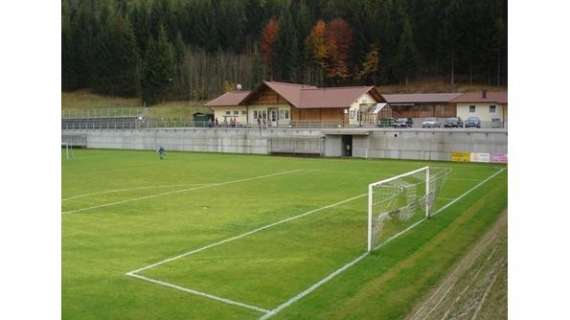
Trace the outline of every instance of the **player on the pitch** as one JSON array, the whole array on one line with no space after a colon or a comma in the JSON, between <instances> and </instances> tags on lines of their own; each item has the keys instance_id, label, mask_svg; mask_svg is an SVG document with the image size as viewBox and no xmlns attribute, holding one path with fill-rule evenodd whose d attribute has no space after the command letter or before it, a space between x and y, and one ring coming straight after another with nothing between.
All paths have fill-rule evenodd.
<instances>
[{"instance_id":1,"label":"player on the pitch","mask_svg":"<svg viewBox=\"0 0 570 320\"><path fill-rule=\"evenodd\" d=\"M166 150L163 148L165 147L159 146L158 152L161 160L163 160L165 158L166 154Z\"/></svg>"}]
</instances>

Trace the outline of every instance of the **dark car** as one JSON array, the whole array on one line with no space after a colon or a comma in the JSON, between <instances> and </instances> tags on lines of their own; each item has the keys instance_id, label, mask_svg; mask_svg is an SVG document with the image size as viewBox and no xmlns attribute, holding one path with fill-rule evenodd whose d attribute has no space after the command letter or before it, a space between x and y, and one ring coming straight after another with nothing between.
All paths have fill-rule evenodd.
<instances>
[{"instance_id":1,"label":"dark car","mask_svg":"<svg viewBox=\"0 0 570 320\"><path fill-rule=\"evenodd\" d=\"M469 117L465 122L465 128L481 128L481 122L479 118L477 117Z\"/></svg>"},{"instance_id":2,"label":"dark car","mask_svg":"<svg viewBox=\"0 0 570 320\"><path fill-rule=\"evenodd\" d=\"M439 128L441 127L441 123L435 118L426 118L426 120L422 122L422 128Z\"/></svg>"},{"instance_id":3,"label":"dark car","mask_svg":"<svg viewBox=\"0 0 570 320\"><path fill-rule=\"evenodd\" d=\"M463 126L463 121L458 117L453 117L445 119L444 126L446 128L462 128Z\"/></svg>"},{"instance_id":4,"label":"dark car","mask_svg":"<svg viewBox=\"0 0 570 320\"><path fill-rule=\"evenodd\" d=\"M413 125L413 120L410 118L399 118L395 120L394 125L395 128L411 128Z\"/></svg>"}]
</instances>

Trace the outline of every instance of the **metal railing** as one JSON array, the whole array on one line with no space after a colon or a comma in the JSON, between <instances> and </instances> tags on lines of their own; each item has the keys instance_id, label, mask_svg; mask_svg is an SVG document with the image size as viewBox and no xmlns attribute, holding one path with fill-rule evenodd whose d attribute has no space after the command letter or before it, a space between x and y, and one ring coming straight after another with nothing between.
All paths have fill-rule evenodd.
<instances>
[{"instance_id":1,"label":"metal railing","mask_svg":"<svg viewBox=\"0 0 570 320\"><path fill-rule=\"evenodd\" d=\"M281 122L243 123L221 123L213 121L199 121L186 118L155 119L151 118L145 118L141 116L118 116L116 117L76 118L62 119L62 129L134 129L157 128L253 128L262 129L283 128L300 129L369 128L427 129L442 129L446 128L451 129L497 129L506 128L506 122L481 121L479 125L471 126L464 122L461 126L445 127L445 121L438 120L435 124L427 124L416 118L410 126L404 125L399 125L395 121L386 119L376 122L364 122L351 123L344 121L293 121Z\"/></svg>"},{"instance_id":2,"label":"metal railing","mask_svg":"<svg viewBox=\"0 0 570 320\"><path fill-rule=\"evenodd\" d=\"M62 110L62 119L83 119L106 118L113 118L134 117L138 117L143 115L145 110L143 107L125 107L121 108L100 108L81 110Z\"/></svg>"}]
</instances>

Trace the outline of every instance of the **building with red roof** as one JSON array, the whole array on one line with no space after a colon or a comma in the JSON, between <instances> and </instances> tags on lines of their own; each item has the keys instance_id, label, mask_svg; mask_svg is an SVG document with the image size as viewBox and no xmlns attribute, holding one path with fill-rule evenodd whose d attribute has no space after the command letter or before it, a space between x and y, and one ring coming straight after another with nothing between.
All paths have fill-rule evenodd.
<instances>
[{"instance_id":1,"label":"building with red roof","mask_svg":"<svg viewBox=\"0 0 570 320\"><path fill-rule=\"evenodd\" d=\"M380 118L390 116L390 109L383 98L374 86L329 87L325 88L308 85L271 81L265 81L253 91L229 91L205 104L214 110L214 117L221 123L256 124L261 122L268 126L289 126L293 124L328 123L332 125L360 125L364 122L370 123L376 121Z\"/></svg>"}]
</instances>

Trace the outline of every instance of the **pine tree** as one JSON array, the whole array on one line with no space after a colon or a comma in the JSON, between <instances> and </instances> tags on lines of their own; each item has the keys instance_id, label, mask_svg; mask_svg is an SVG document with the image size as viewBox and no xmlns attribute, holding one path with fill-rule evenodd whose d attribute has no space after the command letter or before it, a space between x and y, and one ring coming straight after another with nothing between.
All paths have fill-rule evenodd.
<instances>
[{"instance_id":1,"label":"pine tree","mask_svg":"<svg viewBox=\"0 0 570 320\"><path fill-rule=\"evenodd\" d=\"M417 53L413 36L413 32L410 21L405 19L404 24L403 32L400 38L398 49L398 71L400 78L405 80L406 85L407 85L411 76L415 73L417 66Z\"/></svg>"},{"instance_id":2,"label":"pine tree","mask_svg":"<svg viewBox=\"0 0 570 320\"><path fill-rule=\"evenodd\" d=\"M300 66L300 56L298 40L298 34L293 16L292 15L291 10L285 9L280 17L279 31L276 38L273 54L273 70L278 80L295 81L298 75L297 72Z\"/></svg>"},{"instance_id":3,"label":"pine tree","mask_svg":"<svg viewBox=\"0 0 570 320\"><path fill-rule=\"evenodd\" d=\"M157 41L152 38L151 39L145 56L142 81L142 97L145 105L153 105L163 99L166 92L171 87L174 75L174 69L175 59L172 45L169 41L164 27L160 27Z\"/></svg>"},{"instance_id":4,"label":"pine tree","mask_svg":"<svg viewBox=\"0 0 570 320\"><path fill-rule=\"evenodd\" d=\"M140 79L139 73L140 57L134 32L130 21L121 16L117 16L114 21L111 41L112 41L111 47L112 57L111 62L113 71L112 80L111 93L116 95L127 96L134 96L138 94Z\"/></svg>"}]
</instances>

